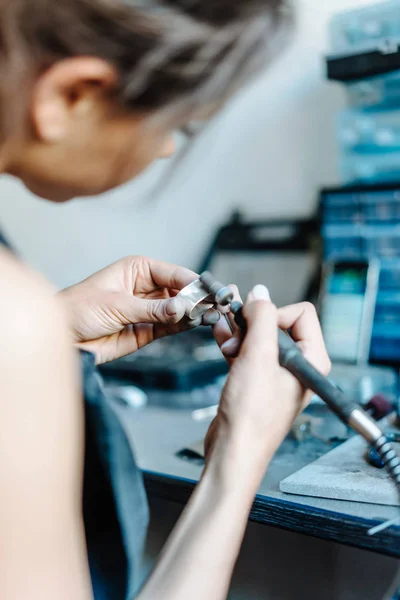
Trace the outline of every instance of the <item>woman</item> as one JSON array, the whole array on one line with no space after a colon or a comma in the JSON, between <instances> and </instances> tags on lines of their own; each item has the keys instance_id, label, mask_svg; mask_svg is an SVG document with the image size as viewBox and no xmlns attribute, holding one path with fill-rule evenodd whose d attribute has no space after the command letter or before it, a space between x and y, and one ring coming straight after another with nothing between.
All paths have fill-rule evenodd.
<instances>
[{"instance_id":1,"label":"woman","mask_svg":"<svg viewBox=\"0 0 400 600\"><path fill-rule=\"evenodd\" d=\"M50 286L4 249L0 253L1 292L0 297L0 400L2 404L2 434L0 438L0 595L1 599L88 600L93 597L88 564L89 554L95 598L119 598L125 593L124 568L132 576L145 532L147 515L142 484L122 429L106 405L94 366L132 352L158 338L200 323L185 323L184 306L175 294L197 276L189 270L149 259L129 257L56 296ZM211 113L261 64L278 28L290 19L283 0L137 0L4 0L1 5L1 140L0 163L2 171L20 178L35 194L55 202L106 191L139 174L152 160L173 153L172 132L189 121ZM266 287L256 286L244 307L249 331L243 343L214 312L207 320L214 325L215 337L232 366L218 413L207 438L207 467L156 568L139 595L140 599L224 599L256 490L271 459L308 396L278 364L276 327L290 328L310 360L325 374L330 366L314 310L305 304L277 310L271 303ZM87 459L85 490L86 546L81 504L84 439ZM87 415L85 436L78 357L83 363ZM128 594L135 584L130 580Z\"/></svg>"}]
</instances>

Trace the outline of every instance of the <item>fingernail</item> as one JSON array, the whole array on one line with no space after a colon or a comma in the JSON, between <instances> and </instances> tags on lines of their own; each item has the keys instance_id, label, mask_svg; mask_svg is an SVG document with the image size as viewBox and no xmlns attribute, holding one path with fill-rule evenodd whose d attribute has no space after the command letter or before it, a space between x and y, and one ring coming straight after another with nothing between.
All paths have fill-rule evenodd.
<instances>
[{"instance_id":1,"label":"fingernail","mask_svg":"<svg viewBox=\"0 0 400 600\"><path fill-rule=\"evenodd\" d=\"M210 312L205 314L203 318L203 324L207 326L212 326L216 325L219 321L221 317L221 316L220 312L216 311L212 311Z\"/></svg>"},{"instance_id":2,"label":"fingernail","mask_svg":"<svg viewBox=\"0 0 400 600\"><path fill-rule=\"evenodd\" d=\"M181 298L175 297L166 302L166 308L165 308L167 316L172 317L176 316L178 314L184 313L185 309L185 305Z\"/></svg>"},{"instance_id":3,"label":"fingernail","mask_svg":"<svg viewBox=\"0 0 400 600\"><path fill-rule=\"evenodd\" d=\"M202 323L202 319L201 317L193 320L189 320L188 325L189 328L192 329L199 327Z\"/></svg>"},{"instance_id":4,"label":"fingernail","mask_svg":"<svg viewBox=\"0 0 400 600\"><path fill-rule=\"evenodd\" d=\"M270 294L269 291L266 286L262 285L256 285L250 293L249 296L249 300L250 302L254 301L258 301L261 300L270 302L271 300Z\"/></svg>"},{"instance_id":5,"label":"fingernail","mask_svg":"<svg viewBox=\"0 0 400 600\"><path fill-rule=\"evenodd\" d=\"M221 350L224 355L229 357L232 356L236 356L239 351L240 347L240 341L236 338L232 337L221 346Z\"/></svg>"}]
</instances>

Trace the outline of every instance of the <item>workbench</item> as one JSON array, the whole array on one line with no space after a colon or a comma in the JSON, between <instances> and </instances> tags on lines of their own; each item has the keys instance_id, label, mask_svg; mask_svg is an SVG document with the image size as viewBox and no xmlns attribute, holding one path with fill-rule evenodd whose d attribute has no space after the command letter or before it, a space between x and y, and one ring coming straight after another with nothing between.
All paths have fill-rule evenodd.
<instances>
[{"instance_id":1,"label":"workbench","mask_svg":"<svg viewBox=\"0 0 400 600\"><path fill-rule=\"evenodd\" d=\"M250 521L262 524L394 557L400 558L400 525L392 526L386 530L373 536L368 536L367 531L380 523L399 517L399 508L364 503L322 499L284 494L279 489L280 481L318 458L327 451L324 444L315 440L309 440L300 444L288 438L283 444L271 464L260 487L251 512ZM195 421L191 411L149 406L135 409L115 400L110 400L122 423L145 479L146 488L150 498L158 498L183 504L187 502L202 473L202 466L183 460L177 456L177 452L203 439L211 421Z\"/></svg>"}]
</instances>

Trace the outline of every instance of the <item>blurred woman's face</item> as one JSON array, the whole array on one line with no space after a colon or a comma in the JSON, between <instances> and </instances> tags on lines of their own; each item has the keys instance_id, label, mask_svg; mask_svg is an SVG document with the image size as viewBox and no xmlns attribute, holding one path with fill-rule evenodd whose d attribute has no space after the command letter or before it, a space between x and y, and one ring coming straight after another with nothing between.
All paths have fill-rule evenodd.
<instances>
[{"instance_id":1,"label":"blurred woman's face","mask_svg":"<svg viewBox=\"0 0 400 600\"><path fill-rule=\"evenodd\" d=\"M175 148L173 132L156 128L144 118L139 120L126 117L106 119L93 125L88 117L68 140L54 144L34 144L25 154L21 153L20 158L8 172L13 175L17 176L31 192L42 198L56 202L64 202L76 197L99 195L130 180L140 174L155 160L173 155Z\"/></svg>"},{"instance_id":2,"label":"blurred woman's face","mask_svg":"<svg viewBox=\"0 0 400 600\"><path fill-rule=\"evenodd\" d=\"M82 57L63 61L55 65L37 81L33 92L28 123L25 131L5 145L2 157L5 171L20 178L27 188L40 197L57 202L63 202L78 196L96 195L116 187L135 177L157 159L171 156L175 150L173 127L161 123L155 115L129 113L118 107L113 99L111 91L115 82L115 74L108 64L99 59Z\"/></svg>"}]
</instances>

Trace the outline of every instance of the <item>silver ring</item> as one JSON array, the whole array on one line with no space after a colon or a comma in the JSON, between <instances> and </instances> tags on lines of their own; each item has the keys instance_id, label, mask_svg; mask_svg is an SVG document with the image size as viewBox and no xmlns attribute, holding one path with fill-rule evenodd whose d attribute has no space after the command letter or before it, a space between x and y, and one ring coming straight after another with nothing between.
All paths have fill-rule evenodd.
<instances>
[{"instance_id":1,"label":"silver ring","mask_svg":"<svg viewBox=\"0 0 400 600\"><path fill-rule=\"evenodd\" d=\"M200 280L196 280L179 292L178 296L184 299L187 307L185 313L190 320L194 320L200 318L214 306L214 303L206 300L210 300L210 293L203 286Z\"/></svg>"}]
</instances>

